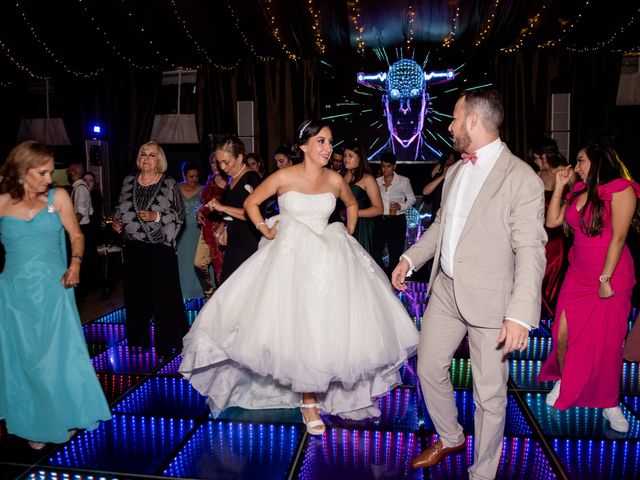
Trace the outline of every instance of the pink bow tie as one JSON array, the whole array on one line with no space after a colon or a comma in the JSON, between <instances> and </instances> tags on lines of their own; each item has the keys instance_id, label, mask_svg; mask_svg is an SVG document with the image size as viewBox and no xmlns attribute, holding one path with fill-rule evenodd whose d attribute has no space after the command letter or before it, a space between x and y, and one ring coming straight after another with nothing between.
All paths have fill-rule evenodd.
<instances>
[{"instance_id":1,"label":"pink bow tie","mask_svg":"<svg viewBox=\"0 0 640 480\"><path fill-rule=\"evenodd\" d=\"M470 161L474 165L475 165L477 161L477 157L475 153L476 152L474 152L470 154L462 153L461 155L462 163L465 164Z\"/></svg>"}]
</instances>

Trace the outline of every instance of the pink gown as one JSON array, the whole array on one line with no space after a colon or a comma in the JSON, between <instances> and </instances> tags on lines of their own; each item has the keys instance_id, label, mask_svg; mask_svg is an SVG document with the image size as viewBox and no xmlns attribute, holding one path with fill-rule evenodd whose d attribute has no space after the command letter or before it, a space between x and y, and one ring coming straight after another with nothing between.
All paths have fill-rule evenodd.
<instances>
[{"instance_id":1,"label":"pink gown","mask_svg":"<svg viewBox=\"0 0 640 480\"><path fill-rule=\"evenodd\" d=\"M607 299L601 299L598 294L599 280L612 234L611 223L611 204L612 194L632 187L640 198L640 186L634 182L620 178L598 187L598 197L604 201L602 234L593 238L586 235L580 230L580 213L576 208L576 198L567 208L565 214L566 221L574 230L574 243L569 253L569 267L559 294L552 333L553 347L538 377L538 381L556 380L562 378L560 394L554 406L559 410L574 407L590 407L609 408L617 405L623 356L623 345L627 330L627 318L630 312L632 287L635 283L634 264L626 244L610 281L615 295ZM564 310L568 331L568 344L562 376L559 368L556 349L560 316ZM584 183L580 182L574 186L574 193L585 188Z\"/></svg>"}]
</instances>

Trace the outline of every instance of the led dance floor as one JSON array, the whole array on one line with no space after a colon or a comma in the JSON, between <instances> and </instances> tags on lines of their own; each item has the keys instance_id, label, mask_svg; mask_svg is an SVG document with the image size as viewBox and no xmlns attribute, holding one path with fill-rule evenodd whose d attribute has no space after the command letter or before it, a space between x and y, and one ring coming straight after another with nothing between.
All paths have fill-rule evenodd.
<instances>
[{"instance_id":1,"label":"led dance floor","mask_svg":"<svg viewBox=\"0 0 640 480\"><path fill-rule=\"evenodd\" d=\"M323 416L328 428L324 436L314 437L307 435L297 409L251 411L233 407L212 418L204 398L178 375L179 356L162 361L153 350L127 346L124 331L124 311L118 310L83 327L93 365L113 411L113 419L91 432L80 432L65 445L49 445L39 453L30 449L25 441L7 433L0 421L0 478L101 480L146 478L351 480L356 479L465 479L473 456L474 439L472 381L467 338L462 342L455 355L451 370L460 422L464 426L468 448L463 453L449 457L430 470L412 470L409 460L437 439L419 388L415 358L408 359L401 372L404 384L380 399L381 418L359 421ZM599 409L577 408L561 412L545 404L545 395L552 385L534 380L552 345L548 320L534 333L527 351L511 354L507 417L502 456L497 479L640 479L640 386L637 363L625 362L621 378L622 391L620 404L631 425L627 435L611 430ZM420 327L426 304L426 285L415 282L399 297L416 323ZM188 316L192 323L203 300L187 301Z\"/></svg>"}]
</instances>

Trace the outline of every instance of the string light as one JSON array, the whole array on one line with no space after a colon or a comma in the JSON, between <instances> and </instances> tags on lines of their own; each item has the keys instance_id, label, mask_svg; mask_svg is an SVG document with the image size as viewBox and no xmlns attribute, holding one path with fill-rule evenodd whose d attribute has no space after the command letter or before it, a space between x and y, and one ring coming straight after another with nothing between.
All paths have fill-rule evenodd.
<instances>
[{"instance_id":1,"label":"string light","mask_svg":"<svg viewBox=\"0 0 640 480\"><path fill-rule=\"evenodd\" d=\"M255 46L250 41L247 36L241 28L240 25L239 19L232 5L231 4L231 0L227 0L226 4L229 11L233 19L234 25L237 31L240 35L242 39L245 46L253 56L259 60L264 62L269 61L273 59L273 57L263 56L257 53Z\"/></svg>"},{"instance_id":2,"label":"string light","mask_svg":"<svg viewBox=\"0 0 640 480\"><path fill-rule=\"evenodd\" d=\"M635 23L637 14L640 14L640 8L638 8L625 24L621 26L606 40L599 42L591 46L578 48L572 47L567 47L567 50L574 52L580 53L593 52L604 48L611 45L620 34L624 33L625 30L630 27Z\"/></svg>"},{"instance_id":3,"label":"string light","mask_svg":"<svg viewBox=\"0 0 640 480\"><path fill-rule=\"evenodd\" d=\"M321 22L321 14L320 10L315 8L313 0L308 0L307 8L312 19L312 28L314 36L314 42L316 51L322 55L325 53L326 47L323 40L320 26Z\"/></svg>"},{"instance_id":4,"label":"string light","mask_svg":"<svg viewBox=\"0 0 640 480\"><path fill-rule=\"evenodd\" d=\"M10 81L4 82L6 81L0 81L0 88L4 88L11 87L17 86L16 85L14 82Z\"/></svg>"},{"instance_id":5,"label":"string light","mask_svg":"<svg viewBox=\"0 0 640 480\"><path fill-rule=\"evenodd\" d=\"M136 30L143 34L143 36L152 52L158 57L163 60L165 65L169 65L173 70L178 68L175 63L169 61L169 59L163 55L161 53L155 46L152 39L148 38L148 35L144 27L138 25ZM134 21L134 15L131 9L127 5L126 0L121 0L122 5L124 6L127 11L128 16Z\"/></svg>"},{"instance_id":6,"label":"string light","mask_svg":"<svg viewBox=\"0 0 640 480\"><path fill-rule=\"evenodd\" d=\"M446 48L450 48L455 39L457 32L458 21L460 16L460 7L457 7L454 16L452 20L452 28L448 35L443 39L442 47Z\"/></svg>"},{"instance_id":7,"label":"string light","mask_svg":"<svg viewBox=\"0 0 640 480\"><path fill-rule=\"evenodd\" d=\"M537 13L531 18L527 19L527 25L521 29L518 37L515 42L511 46L499 49L503 52L512 53L518 50L523 47L526 41L532 34L536 27L540 25L540 20L548 6L549 6L552 0L546 0L544 4L541 6L541 10Z\"/></svg>"},{"instance_id":8,"label":"string light","mask_svg":"<svg viewBox=\"0 0 640 480\"><path fill-rule=\"evenodd\" d=\"M494 0L494 2L491 13L485 25L482 29L479 34L479 38L474 41L474 45L477 47L487 38L489 33L491 30L496 13L501 0Z\"/></svg>"},{"instance_id":9,"label":"string light","mask_svg":"<svg viewBox=\"0 0 640 480\"><path fill-rule=\"evenodd\" d=\"M409 2L407 15L408 19L408 37L406 41L406 47L410 51L412 43L414 39L414 32L413 27L415 20L415 12L411 3Z\"/></svg>"},{"instance_id":10,"label":"string light","mask_svg":"<svg viewBox=\"0 0 640 480\"><path fill-rule=\"evenodd\" d=\"M46 80L51 78L49 77L35 74L30 68L20 62L12 55L11 50L1 39L0 41L0 48L3 52L6 58L14 65L20 70L26 73L31 78L33 79Z\"/></svg>"},{"instance_id":11,"label":"string light","mask_svg":"<svg viewBox=\"0 0 640 480\"><path fill-rule=\"evenodd\" d=\"M105 43L119 59L124 61L136 69L143 70L150 70L160 68L156 65L142 65L136 62L130 57L121 52L109 38L105 31L97 22L96 18L91 13L83 0L78 0L82 7L86 16L90 19L91 23L95 26L95 30L101 34Z\"/></svg>"},{"instance_id":12,"label":"string light","mask_svg":"<svg viewBox=\"0 0 640 480\"><path fill-rule=\"evenodd\" d=\"M179 24L186 35L192 42L195 49L200 54L205 58L208 63L214 65L216 68L226 70L231 70L237 67L240 62L239 57L234 64L229 65L219 64L212 60L209 54L197 41L193 36L190 31L185 21L182 17L179 12L176 4L174 0L170 0L175 15L177 19Z\"/></svg>"},{"instance_id":13,"label":"string light","mask_svg":"<svg viewBox=\"0 0 640 480\"><path fill-rule=\"evenodd\" d=\"M55 63L59 65L68 73L76 77L85 78L93 78L105 70L101 66L91 72L85 72L73 69L69 66L57 55L53 51L39 36L36 32L35 29L27 17L26 13L22 8L21 2L18 0L16 3L16 8L18 12L33 38L44 50Z\"/></svg>"},{"instance_id":14,"label":"string light","mask_svg":"<svg viewBox=\"0 0 640 480\"><path fill-rule=\"evenodd\" d=\"M574 30L579 23L583 16L583 14L590 4L590 0L586 0L582 7L574 19L563 23L561 32L559 37L553 40L549 40L543 43L538 45L538 48L548 48L557 46L564 41L569 33Z\"/></svg>"},{"instance_id":15,"label":"string light","mask_svg":"<svg viewBox=\"0 0 640 480\"><path fill-rule=\"evenodd\" d=\"M274 37L287 57L292 60L297 60L298 56L293 53L283 40L281 36L279 27L276 24L276 20L271 10L272 0L267 0L264 2L267 12L267 17Z\"/></svg>"},{"instance_id":16,"label":"string light","mask_svg":"<svg viewBox=\"0 0 640 480\"><path fill-rule=\"evenodd\" d=\"M363 29L359 24L360 12L359 4L359 0L354 0L351 7L352 16L352 21L354 25L356 44L357 51L363 56L365 52L365 43L362 37Z\"/></svg>"}]
</instances>

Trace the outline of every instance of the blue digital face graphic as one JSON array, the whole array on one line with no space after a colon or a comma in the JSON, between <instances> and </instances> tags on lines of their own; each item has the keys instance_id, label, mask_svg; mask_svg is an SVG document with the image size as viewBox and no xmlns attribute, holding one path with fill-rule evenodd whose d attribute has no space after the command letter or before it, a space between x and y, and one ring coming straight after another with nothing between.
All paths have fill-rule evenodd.
<instances>
[{"instance_id":1,"label":"blue digital face graphic","mask_svg":"<svg viewBox=\"0 0 640 480\"><path fill-rule=\"evenodd\" d=\"M383 109L390 137L385 147L412 160L416 160L421 156L422 140L422 133L425 118L428 112L429 96L426 90L427 84L432 83L452 80L455 75L452 69L442 72L425 72L421 66L413 60L407 59L401 59L391 65L388 72L381 72L373 74L358 73L357 78L358 83L370 86L384 86L384 93L382 97ZM400 150L408 150L408 153Z\"/></svg>"}]
</instances>

